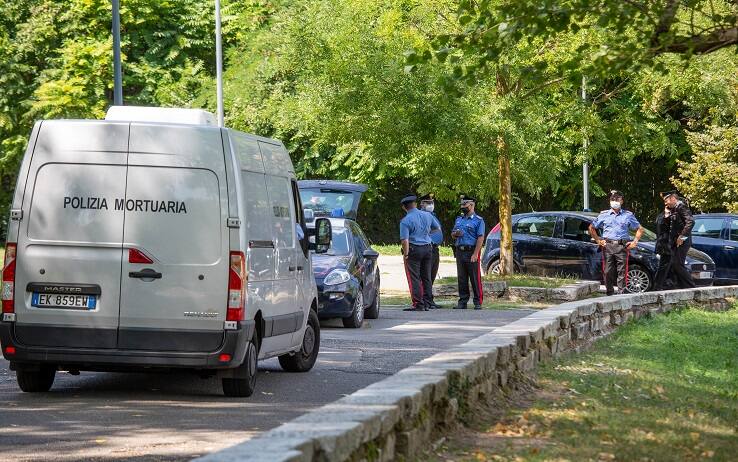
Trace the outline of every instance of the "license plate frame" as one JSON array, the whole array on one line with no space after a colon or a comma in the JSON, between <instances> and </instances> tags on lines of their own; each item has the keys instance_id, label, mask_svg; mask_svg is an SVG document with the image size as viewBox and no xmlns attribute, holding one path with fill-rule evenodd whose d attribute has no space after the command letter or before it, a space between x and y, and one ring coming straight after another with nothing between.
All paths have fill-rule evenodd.
<instances>
[{"instance_id":1,"label":"license plate frame","mask_svg":"<svg viewBox=\"0 0 738 462\"><path fill-rule=\"evenodd\" d=\"M97 296L84 294L61 294L38 292L32 292L31 306L38 308L45 309L49 308L54 309L64 309L86 311L91 311L96 309L97 305Z\"/></svg>"},{"instance_id":2,"label":"license plate frame","mask_svg":"<svg viewBox=\"0 0 738 462\"><path fill-rule=\"evenodd\" d=\"M697 279L712 279L713 277L713 273L709 271L700 271L693 274L693 277Z\"/></svg>"}]
</instances>

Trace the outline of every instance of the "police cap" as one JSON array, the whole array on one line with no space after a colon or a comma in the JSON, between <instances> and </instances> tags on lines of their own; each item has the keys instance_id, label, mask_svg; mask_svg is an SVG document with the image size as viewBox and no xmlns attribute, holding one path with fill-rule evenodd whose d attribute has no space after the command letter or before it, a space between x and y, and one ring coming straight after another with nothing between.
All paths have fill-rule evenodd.
<instances>
[{"instance_id":1,"label":"police cap","mask_svg":"<svg viewBox=\"0 0 738 462\"><path fill-rule=\"evenodd\" d=\"M460 197L460 202L463 203L472 202L476 203L476 199L471 196L462 194Z\"/></svg>"},{"instance_id":2,"label":"police cap","mask_svg":"<svg viewBox=\"0 0 738 462\"><path fill-rule=\"evenodd\" d=\"M418 198L421 202L429 202L434 201L434 194L430 193L422 196Z\"/></svg>"},{"instance_id":3,"label":"police cap","mask_svg":"<svg viewBox=\"0 0 738 462\"><path fill-rule=\"evenodd\" d=\"M413 194L407 194L400 200L401 205L404 205L418 201L417 200L417 196Z\"/></svg>"},{"instance_id":4,"label":"police cap","mask_svg":"<svg viewBox=\"0 0 738 462\"><path fill-rule=\"evenodd\" d=\"M666 199L671 196L678 196L679 194L677 190L671 190L669 191L661 192L660 195L662 199Z\"/></svg>"},{"instance_id":5,"label":"police cap","mask_svg":"<svg viewBox=\"0 0 738 462\"><path fill-rule=\"evenodd\" d=\"M609 194L609 198L612 199L622 199L624 198L624 194L621 191L617 190L611 190Z\"/></svg>"}]
</instances>

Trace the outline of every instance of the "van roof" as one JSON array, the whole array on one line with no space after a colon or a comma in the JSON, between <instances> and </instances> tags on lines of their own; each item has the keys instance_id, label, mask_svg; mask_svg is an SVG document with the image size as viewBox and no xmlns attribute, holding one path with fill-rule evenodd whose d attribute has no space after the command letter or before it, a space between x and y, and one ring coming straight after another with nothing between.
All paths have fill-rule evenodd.
<instances>
[{"instance_id":1,"label":"van roof","mask_svg":"<svg viewBox=\"0 0 738 462\"><path fill-rule=\"evenodd\" d=\"M132 106L111 106L106 113L105 120L110 121L149 122L156 122L193 125L217 126L215 115L202 109L172 108Z\"/></svg>"}]
</instances>

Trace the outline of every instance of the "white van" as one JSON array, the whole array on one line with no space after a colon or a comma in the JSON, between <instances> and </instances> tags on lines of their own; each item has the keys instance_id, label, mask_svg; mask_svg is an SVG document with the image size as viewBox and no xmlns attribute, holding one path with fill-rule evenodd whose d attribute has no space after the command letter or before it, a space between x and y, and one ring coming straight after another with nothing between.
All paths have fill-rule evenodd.
<instances>
[{"instance_id":1,"label":"white van","mask_svg":"<svg viewBox=\"0 0 738 462\"><path fill-rule=\"evenodd\" d=\"M177 124L137 120L161 120L161 113L154 108L142 109L134 120L57 120L36 122L21 166L12 205L2 280L2 315L0 333L3 354L16 374L20 388L27 392L49 391L57 370L78 371L134 370L164 368L185 368L220 377L226 396L250 396L254 390L257 360L275 356L286 371L308 371L315 363L320 344L316 289L308 251L325 252L330 241L330 222L326 219L317 227L314 243L309 245L292 162L281 142L198 122Z\"/></svg>"}]
</instances>

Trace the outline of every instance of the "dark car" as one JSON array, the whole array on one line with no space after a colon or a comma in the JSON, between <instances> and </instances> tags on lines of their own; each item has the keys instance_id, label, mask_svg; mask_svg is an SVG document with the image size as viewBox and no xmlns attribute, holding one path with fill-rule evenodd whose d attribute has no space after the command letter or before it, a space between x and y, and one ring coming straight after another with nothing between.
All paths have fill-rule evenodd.
<instances>
[{"instance_id":1,"label":"dark car","mask_svg":"<svg viewBox=\"0 0 738 462\"><path fill-rule=\"evenodd\" d=\"M365 318L374 319L379 318L380 304L380 274L377 262L379 253L372 249L369 241L355 220L362 193L367 189L365 185L343 182L323 180L308 180L298 182L301 197L308 227L312 227L313 217L326 216L330 217L333 235L331 246L326 254L312 254L312 266L319 294L318 314L321 319L341 318L345 327L361 327Z\"/></svg>"},{"instance_id":2,"label":"dark car","mask_svg":"<svg viewBox=\"0 0 738 462\"><path fill-rule=\"evenodd\" d=\"M513 244L515 271L548 276L571 276L581 279L603 281L603 257L599 246L591 240L588 230L589 224L596 218L596 214L581 212L537 212L513 215ZM655 253L655 236L653 232L646 230L636 249L631 250L628 265L628 283L626 289L630 292L643 292L651 289L659 258ZM712 285L715 265L711 258L704 253L691 248L687 257L687 263L697 286ZM499 224L487 236L485 249L482 260L482 267L488 273L496 273L499 269Z\"/></svg>"},{"instance_id":3,"label":"dark car","mask_svg":"<svg viewBox=\"0 0 738 462\"><path fill-rule=\"evenodd\" d=\"M694 215L695 223L692 233L693 247L708 254L714 261L716 266L715 279L715 284L738 284L738 214L700 214Z\"/></svg>"}]
</instances>

